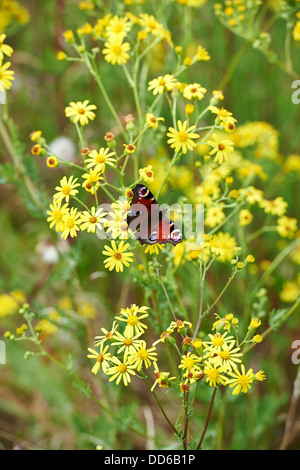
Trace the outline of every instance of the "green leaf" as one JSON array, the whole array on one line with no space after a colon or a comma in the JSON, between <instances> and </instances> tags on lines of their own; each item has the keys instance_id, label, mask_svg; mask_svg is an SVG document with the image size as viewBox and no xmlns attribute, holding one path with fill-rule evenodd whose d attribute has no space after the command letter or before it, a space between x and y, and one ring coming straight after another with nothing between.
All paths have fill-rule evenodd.
<instances>
[{"instance_id":1,"label":"green leaf","mask_svg":"<svg viewBox=\"0 0 300 470\"><path fill-rule=\"evenodd\" d=\"M270 312L269 317L269 324L272 329L276 331L277 330L279 329L281 325L285 320L285 316L288 310L287 308L283 309L274 309Z\"/></svg>"}]
</instances>

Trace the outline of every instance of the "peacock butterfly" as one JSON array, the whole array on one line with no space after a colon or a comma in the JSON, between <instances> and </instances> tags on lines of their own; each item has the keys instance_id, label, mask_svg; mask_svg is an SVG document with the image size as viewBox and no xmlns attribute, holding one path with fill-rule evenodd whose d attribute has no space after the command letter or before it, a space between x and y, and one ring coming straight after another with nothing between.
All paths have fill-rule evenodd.
<instances>
[{"instance_id":1,"label":"peacock butterfly","mask_svg":"<svg viewBox=\"0 0 300 470\"><path fill-rule=\"evenodd\" d=\"M166 210L161 210L157 201L154 196L148 188L142 184L138 184L133 190L134 195L127 216L128 227L134 232L136 238L142 245L147 244L149 245L170 243L175 246L176 244L181 243L183 238L180 229L176 226L172 220L164 216Z\"/></svg>"}]
</instances>

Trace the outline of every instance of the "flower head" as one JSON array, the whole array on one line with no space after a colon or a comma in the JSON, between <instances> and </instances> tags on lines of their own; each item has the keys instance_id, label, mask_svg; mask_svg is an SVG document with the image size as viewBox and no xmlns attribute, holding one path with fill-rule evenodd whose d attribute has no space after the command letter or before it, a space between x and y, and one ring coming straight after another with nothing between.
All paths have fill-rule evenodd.
<instances>
[{"instance_id":1,"label":"flower head","mask_svg":"<svg viewBox=\"0 0 300 470\"><path fill-rule=\"evenodd\" d=\"M62 218L63 226L61 237L65 240L70 235L72 239L73 238L77 237L77 233L80 229L80 220L81 214L77 212L77 208L73 208L65 212Z\"/></svg>"},{"instance_id":2,"label":"flower head","mask_svg":"<svg viewBox=\"0 0 300 470\"><path fill-rule=\"evenodd\" d=\"M150 183L154 181L154 173L152 169L152 165L149 165L139 170L139 174L143 181L147 183Z\"/></svg>"},{"instance_id":3,"label":"flower head","mask_svg":"<svg viewBox=\"0 0 300 470\"><path fill-rule=\"evenodd\" d=\"M297 21L293 29L292 33L294 41L300 41L300 21Z\"/></svg>"},{"instance_id":4,"label":"flower head","mask_svg":"<svg viewBox=\"0 0 300 470\"><path fill-rule=\"evenodd\" d=\"M131 22L128 17L118 17L116 14L114 17L110 19L106 27L106 33L109 38L116 37L121 38L123 39L130 30L131 28Z\"/></svg>"},{"instance_id":5,"label":"flower head","mask_svg":"<svg viewBox=\"0 0 300 470\"><path fill-rule=\"evenodd\" d=\"M123 240L117 245L113 239L110 247L106 244L102 253L108 256L104 261L105 268L108 268L111 272L114 268L118 273L119 271L123 272L124 266L129 267L130 263L133 262L133 253L129 252L125 252L129 246L129 243L124 244Z\"/></svg>"},{"instance_id":6,"label":"flower head","mask_svg":"<svg viewBox=\"0 0 300 470\"><path fill-rule=\"evenodd\" d=\"M219 232L213 235L212 239L208 242L212 253L216 254L218 261L223 262L230 261L234 258L236 243L236 239L228 233Z\"/></svg>"},{"instance_id":7,"label":"flower head","mask_svg":"<svg viewBox=\"0 0 300 470\"><path fill-rule=\"evenodd\" d=\"M173 75L169 74L165 74L167 75L156 77L158 78L152 79L149 83L148 90L153 92L153 95L162 94L167 91L171 91L175 88L177 83L177 80Z\"/></svg>"},{"instance_id":8,"label":"flower head","mask_svg":"<svg viewBox=\"0 0 300 470\"><path fill-rule=\"evenodd\" d=\"M138 348L145 345L145 341L138 338L144 333L140 332L135 335L121 334L121 333L117 331L116 330L112 336L113 344L115 346L120 346L118 350L117 349L117 354L119 354L123 352L126 354L131 354L135 353Z\"/></svg>"},{"instance_id":9,"label":"flower head","mask_svg":"<svg viewBox=\"0 0 300 470\"><path fill-rule=\"evenodd\" d=\"M163 25L157 21L155 17L146 13L141 13L139 16L139 21L138 21L140 25L146 33L150 33L154 35L155 36L164 36L165 30Z\"/></svg>"},{"instance_id":10,"label":"flower head","mask_svg":"<svg viewBox=\"0 0 300 470\"><path fill-rule=\"evenodd\" d=\"M127 217L127 211L117 207L113 207L114 210L108 213L106 223L105 225L108 233L109 233L113 239L120 238L123 240L129 238L129 234L133 236L133 232L128 228Z\"/></svg>"},{"instance_id":11,"label":"flower head","mask_svg":"<svg viewBox=\"0 0 300 470\"><path fill-rule=\"evenodd\" d=\"M51 205L50 203L50 210L46 211L49 216L47 219L47 222L50 222L50 226L51 230L55 225L55 228L56 232L61 231L63 230L64 226L63 220L63 215L67 212L68 208L68 203L66 203L62 206L61 207L62 201L60 200L56 201L55 199Z\"/></svg>"},{"instance_id":12,"label":"flower head","mask_svg":"<svg viewBox=\"0 0 300 470\"><path fill-rule=\"evenodd\" d=\"M87 168L93 168L94 166L94 170L99 172L102 173L105 171L105 166L108 165L114 168L116 160L113 156L116 154L109 148L103 148L103 147L98 150L100 151L93 150L89 152L88 157L85 161L87 165Z\"/></svg>"},{"instance_id":13,"label":"flower head","mask_svg":"<svg viewBox=\"0 0 300 470\"><path fill-rule=\"evenodd\" d=\"M124 357L122 361L116 357L112 357L112 361L113 365L106 371L107 375L111 375L109 381L117 380L116 381L117 386L122 380L124 385L127 386L131 381L131 375L136 375L135 370L134 372L135 366L129 362L128 355L124 355Z\"/></svg>"},{"instance_id":14,"label":"flower head","mask_svg":"<svg viewBox=\"0 0 300 470\"><path fill-rule=\"evenodd\" d=\"M277 231L280 236L286 238L293 238L296 232L297 228L297 219L284 216L278 218L277 223Z\"/></svg>"},{"instance_id":15,"label":"flower head","mask_svg":"<svg viewBox=\"0 0 300 470\"><path fill-rule=\"evenodd\" d=\"M211 354L209 354L209 361L217 367L221 366L225 368L226 371L231 371L234 366L236 366L236 363L242 363L240 358L243 354L240 351L240 347L235 347L235 341L225 345L216 353L213 347L211 349L206 347L206 351L211 351Z\"/></svg>"},{"instance_id":16,"label":"flower head","mask_svg":"<svg viewBox=\"0 0 300 470\"><path fill-rule=\"evenodd\" d=\"M149 316L147 312L150 308L145 306L140 307L134 304L129 308L121 309L120 316L116 317L117 320L121 321L126 323L125 331L124 334L131 336L138 333L142 333L148 328L146 324L141 321Z\"/></svg>"},{"instance_id":17,"label":"flower head","mask_svg":"<svg viewBox=\"0 0 300 470\"><path fill-rule=\"evenodd\" d=\"M192 83L194 84L186 85L183 91L183 95L186 99L191 100L202 100L207 90L199 84L197 83Z\"/></svg>"},{"instance_id":18,"label":"flower head","mask_svg":"<svg viewBox=\"0 0 300 470\"><path fill-rule=\"evenodd\" d=\"M169 329L174 331L176 328L178 333L185 329L193 327L192 326L192 325L189 321L183 320L175 320L177 321L172 321L170 325Z\"/></svg>"},{"instance_id":19,"label":"flower head","mask_svg":"<svg viewBox=\"0 0 300 470\"><path fill-rule=\"evenodd\" d=\"M253 215L251 213L248 209L244 209L240 211L239 216L239 223L241 226L245 226L250 224L251 223L253 219Z\"/></svg>"},{"instance_id":20,"label":"flower head","mask_svg":"<svg viewBox=\"0 0 300 470\"><path fill-rule=\"evenodd\" d=\"M225 218L225 214L221 205L217 206L216 204L216 206L212 206L208 208L205 216L205 225L209 226L209 227L213 228L221 223L221 221Z\"/></svg>"},{"instance_id":21,"label":"flower head","mask_svg":"<svg viewBox=\"0 0 300 470\"><path fill-rule=\"evenodd\" d=\"M89 169L89 172L82 175L82 177L85 181L82 185L85 189L93 194L97 191L100 185L100 182L104 180L104 179L100 174L100 172L94 169Z\"/></svg>"},{"instance_id":22,"label":"flower head","mask_svg":"<svg viewBox=\"0 0 300 470\"><path fill-rule=\"evenodd\" d=\"M116 321L114 321L112 325L112 327L110 331L104 328L101 328L103 335L97 336L94 338L98 341L95 342L95 346L97 346L106 341L107 340L111 342L113 340L113 336L115 333L119 325L118 325Z\"/></svg>"},{"instance_id":23,"label":"flower head","mask_svg":"<svg viewBox=\"0 0 300 470\"><path fill-rule=\"evenodd\" d=\"M231 379L227 379L227 384L228 384L230 388L235 387L233 391L233 395L237 395L241 392L243 393L247 393L250 388L254 378L253 369L249 369L246 373L245 371L245 367L242 363L241 368L241 373L235 366L234 368L234 372L228 372L228 374L232 377Z\"/></svg>"},{"instance_id":24,"label":"flower head","mask_svg":"<svg viewBox=\"0 0 300 470\"><path fill-rule=\"evenodd\" d=\"M251 329L257 329L261 324L262 323L260 319L255 317L253 317L252 319L251 317L250 325Z\"/></svg>"},{"instance_id":25,"label":"flower head","mask_svg":"<svg viewBox=\"0 0 300 470\"><path fill-rule=\"evenodd\" d=\"M148 113L146 115L146 122L149 127L153 129L157 129L159 124L159 121L164 121L164 118L160 117L158 118L153 115L154 114Z\"/></svg>"},{"instance_id":26,"label":"flower head","mask_svg":"<svg viewBox=\"0 0 300 470\"><path fill-rule=\"evenodd\" d=\"M203 46L199 45L197 51L197 60L202 61L209 61L211 57L210 56L208 52Z\"/></svg>"},{"instance_id":27,"label":"flower head","mask_svg":"<svg viewBox=\"0 0 300 470\"><path fill-rule=\"evenodd\" d=\"M88 124L89 120L94 120L95 116L96 116L93 110L97 109L95 105L91 104L91 105L88 104L90 100L86 100L83 102L71 102L68 107L65 108L65 111L66 117L70 117L73 123L75 123L75 125L78 121L82 127Z\"/></svg>"},{"instance_id":28,"label":"flower head","mask_svg":"<svg viewBox=\"0 0 300 470\"><path fill-rule=\"evenodd\" d=\"M153 245L147 245L145 249L144 253L149 253L150 255L153 254L158 255L160 251L161 250L163 249L165 245L163 244L155 244Z\"/></svg>"},{"instance_id":29,"label":"flower head","mask_svg":"<svg viewBox=\"0 0 300 470\"><path fill-rule=\"evenodd\" d=\"M129 358L130 362L134 365L137 371L139 371L144 365L146 369L151 366L151 362L156 361L157 361L157 358L156 347L146 348L146 345L142 345L138 346L135 352L131 353Z\"/></svg>"},{"instance_id":30,"label":"flower head","mask_svg":"<svg viewBox=\"0 0 300 470\"><path fill-rule=\"evenodd\" d=\"M272 200L266 200L264 199L260 201L259 205L263 208L265 213L269 213L272 215L276 215L280 217L281 217L285 214L288 203L280 196Z\"/></svg>"},{"instance_id":31,"label":"flower head","mask_svg":"<svg viewBox=\"0 0 300 470\"><path fill-rule=\"evenodd\" d=\"M130 44L127 42L123 42L123 37L115 36L111 36L107 42L105 42L105 48L102 50L105 60L113 65L117 64L119 65L126 64L130 57L128 53L130 49Z\"/></svg>"},{"instance_id":32,"label":"flower head","mask_svg":"<svg viewBox=\"0 0 300 470\"><path fill-rule=\"evenodd\" d=\"M213 139L215 140L210 140L206 143L212 147L212 149L209 153L209 155L211 155L215 156L214 161L219 163L220 165L224 162L222 161L227 161L234 150L234 146L233 142L228 139L221 139L216 136L216 134L213 134Z\"/></svg>"},{"instance_id":33,"label":"flower head","mask_svg":"<svg viewBox=\"0 0 300 470\"><path fill-rule=\"evenodd\" d=\"M190 352L187 352L187 354L183 355L181 359L181 362L178 367L184 370L192 371L193 372L199 370L200 370L200 368L199 364L202 360L200 357Z\"/></svg>"},{"instance_id":34,"label":"flower head","mask_svg":"<svg viewBox=\"0 0 300 470\"><path fill-rule=\"evenodd\" d=\"M56 156L49 156L47 159L47 166L50 168L54 168L58 166L59 164L58 160Z\"/></svg>"},{"instance_id":35,"label":"flower head","mask_svg":"<svg viewBox=\"0 0 300 470\"><path fill-rule=\"evenodd\" d=\"M80 229L83 230L87 230L87 232L90 232L95 233L96 229L101 230L102 230L104 225L106 221L106 217L105 219L106 214L103 209L99 207L100 208L91 207L90 212L88 211L84 211L81 213L80 224Z\"/></svg>"},{"instance_id":36,"label":"flower head","mask_svg":"<svg viewBox=\"0 0 300 470\"><path fill-rule=\"evenodd\" d=\"M233 117L232 113L227 110L224 108L219 108L215 106L209 106L209 108L208 108L212 113L217 115L221 124L225 124L229 122L233 123L234 124L237 120Z\"/></svg>"},{"instance_id":37,"label":"flower head","mask_svg":"<svg viewBox=\"0 0 300 470\"><path fill-rule=\"evenodd\" d=\"M134 153L136 149L136 146L134 144L128 143L130 144L123 144L124 146L125 153L129 155Z\"/></svg>"},{"instance_id":38,"label":"flower head","mask_svg":"<svg viewBox=\"0 0 300 470\"><path fill-rule=\"evenodd\" d=\"M179 119L178 124L178 130L171 127L169 127L167 135L170 139L166 142L172 146L170 147L175 149L175 152L179 152L181 150L185 155L187 152L187 150L193 150L196 145L195 140L199 138L199 136L197 133L193 132L196 127L195 125L188 127L188 121L184 121L183 124Z\"/></svg>"},{"instance_id":39,"label":"flower head","mask_svg":"<svg viewBox=\"0 0 300 470\"><path fill-rule=\"evenodd\" d=\"M223 373L226 369L227 368L223 366L221 367L217 367L212 363L207 361L205 366L204 369L204 373L206 377L206 382L211 386L217 387L217 386L221 384L225 386L227 378Z\"/></svg>"},{"instance_id":40,"label":"flower head","mask_svg":"<svg viewBox=\"0 0 300 470\"><path fill-rule=\"evenodd\" d=\"M96 359L96 363L94 365L92 369L92 373L95 374L102 368L103 372L106 373L109 366L109 361L111 361L111 354L107 352L109 345L104 346L104 343L101 343L99 352L96 351L88 347L88 351L91 353L86 356L90 358Z\"/></svg>"},{"instance_id":41,"label":"flower head","mask_svg":"<svg viewBox=\"0 0 300 470\"><path fill-rule=\"evenodd\" d=\"M172 382L171 381L177 378L175 377L169 377L170 373L171 372L160 372L157 365L157 362L153 362L155 374L154 372L155 381L151 389L152 392L156 386L157 385L160 387L165 388L169 388Z\"/></svg>"},{"instance_id":42,"label":"flower head","mask_svg":"<svg viewBox=\"0 0 300 470\"><path fill-rule=\"evenodd\" d=\"M69 202L70 198L71 197L75 197L78 192L77 187L81 185L78 182L77 184L78 178L74 178L73 176L70 176L68 180L66 176L64 176L60 181L60 185L55 188L57 192L53 197L53 200L58 201L62 201L64 198L66 202Z\"/></svg>"},{"instance_id":43,"label":"flower head","mask_svg":"<svg viewBox=\"0 0 300 470\"><path fill-rule=\"evenodd\" d=\"M213 348L216 354L220 352L229 344L234 340L233 336L228 336L228 332L226 332L222 334L221 333L211 334L208 335L211 341L207 341L203 342L204 347L209 349L210 352Z\"/></svg>"}]
</instances>

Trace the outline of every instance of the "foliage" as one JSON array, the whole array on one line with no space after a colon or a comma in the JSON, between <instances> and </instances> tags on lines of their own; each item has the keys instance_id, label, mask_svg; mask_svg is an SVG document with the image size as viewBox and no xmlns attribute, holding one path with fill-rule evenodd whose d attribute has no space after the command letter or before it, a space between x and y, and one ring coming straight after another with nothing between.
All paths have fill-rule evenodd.
<instances>
[{"instance_id":1,"label":"foliage","mask_svg":"<svg viewBox=\"0 0 300 470\"><path fill-rule=\"evenodd\" d=\"M0 90L3 103L0 107L1 164L0 317L7 364L1 364L3 397L0 414L6 427L1 431L2 448L91 449L294 449L299 445L297 407L299 381L292 348L299 335L300 238L297 218L300 200L295 196L300 172L297 131L299 108L292 99L293 85L299 76L300 6L298 1L246 0L211 2L203 0L115 1L108 8L102 0L76 3L60 0L37 5L31 0L25 10L19 2L0 1ZM161 243L140 243L129 222L138 184L144 193L173 206L172 218L180 228L189 207L194 220L202 206L203 228L195 234L184 225L183 240L155 240ZM45 28L40 25L40 18L48 17Z\"/></svg>"}]
</instances>

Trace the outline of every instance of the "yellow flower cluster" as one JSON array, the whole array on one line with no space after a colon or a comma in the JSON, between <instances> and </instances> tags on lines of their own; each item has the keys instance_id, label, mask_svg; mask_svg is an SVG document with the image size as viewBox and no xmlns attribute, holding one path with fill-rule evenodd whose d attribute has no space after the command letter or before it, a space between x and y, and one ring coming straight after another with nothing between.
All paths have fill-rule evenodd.
<instances>
[{"instance_id":1,"label":"yellow flower cluster","mask_svg":"<svg viewBox=\"0 0 300 470\"><path fill-rule=\"evenodd\" d=\"M158 22L154 16L146 13L135 15L129 12L122 16L108 14L97 20L93 27L89 22L77 29L77 35L81 38L85 35L91 35L95 41L104 41L104 46L102 49L102 53L106 61L114 65L125 65L130 57L132 41L140 43L142 49L151 39L156 43L162 40L166 41L172 46L171 34L162 24ZM71 44L75 44L75 39L73 31L69 30L64 33L65 40ZM58 58L63 61L67 56L64 52L60 51ZM82 45L77 47L79 53L85 51ZM129 41L125 39L130 37Z\"/></svg>"},{"instance_id":2,"label":"yellow flower cluster","mask_svg":"<svg viewBox=\"0 0 300 470\"><path fill-rule=\"evenodd\" d=\"M248 27L251 20L258 12L263 4L262 0L249 1L241 0L226 0L223 4L220 2L215 3L214 6L215 13L219 20L224 24L231 29L235 30L242 36L248 36L251 40L251 28Z\"/></svg>"},{"instance_id":3,"label":"yellow flower cluster","mask_svg":"<svg viewBox=\"0 0 300 470\"><path fill-rule=\"evenodd\" d=\"M95 337L95 345L99 350L88 348L88 358L97 360L92 368L92 373L97 374L100 369L109 377L109 381L116 381L117 385L122 382L126 387L131 381L132 376L146 377L146 371L153 364L154 383L152 384L151 391L157 386L164 388L177 387L183 394L189 391L191 385L201 380L205 380L210 387L227 386L234 389L232 394L247 393L255 380L264 380L266 375L261 371L254 373L251 368L246 372L242 359L243 355L241 346L246 343L255 343L260 342L259 335L254 336L254 333L261 323L260 319L252 318L246 336L240 344L237 337L238 321L231 313L224 318L219 318L212 327L218 332L209 334L206 341L188 336L188 330L192 328L192 324L185 320L173 320L167 329L162 332L158 340L154 341L151 347L147 347L146 341L140 338L148 328L144 321L149 315L147 306L138 307L134 304L127 308L122 308L120 314L115 317L111 330L101 329L102 334ZM176 341L174 334L178 332L181 336L181 344L180 361L178 365L178 376L170 376L170 371L160 371L157 362L157 344L166 343L175 347ZM232 327L236 335L235 338L229 333ZM222 328L228 331L221 333ZM118 330L123 326L122 331ZM109 352L113 349L113 353Z\"/></svg>"},{"instance_id":4,"label":"yellow flower cluster","mask_svg":"<svg viewBox=\"0 0 300 470\"><path fill-rule=\"evenodd\" d=\"M110 376L109 381L116 381L117 386L121 382L126 386L131 382L131 378L144 367L147 369L157 360L156 348L153 346L148 348L146 342L140 338L148 327L143 320L149 316L148 312L149 308L145 306L140 307L134 304L127 308L122 308L119 315L115 317L111 330L109 332L104 328L101 329L102 335L95 337L96 342L94 347L99 347L99 351L88 347L89 352L88 357L96 360L92 370L95 375L100 369L108 376ZM122 324L124 327L122 332L118 331ZM114 355L109 351L114 347Z\"/></svg>"},{"instance_id":5,"label":"yellow flower cluster","mask_svg":"<svg viewBox=\"0 0 300 470\"><path fill-rule=\"evenodd\" d=\"M16 22L20 24L26 24L29 20L30 17L29 12L25 7L21 5L21 3L15 0L0 0L0 34L5 32L9 25Z\"/></svg>"},{"instance_id":6,"label":"yellow flower cluster","mask_svg":"<svg viewBox=\"0 0 300 470\"><path fill-rule=\"evenodd\" d=\"M14 291L7 293L1 293L0 296L0 318L4 318L4 317L12 315L18 312L19 308L20 308L21 304L25 302L25 295L23 291L21 290L14 290Z\"/></svg>"}]
</instances>

